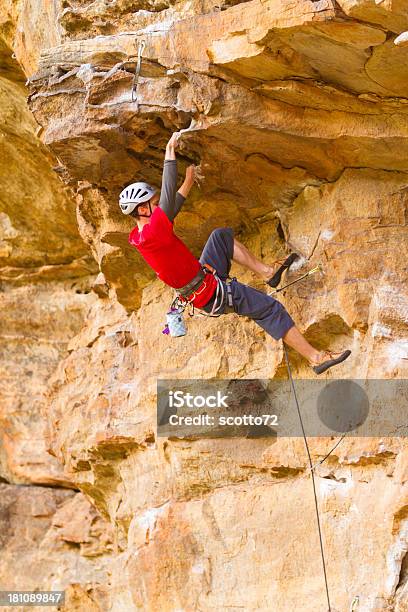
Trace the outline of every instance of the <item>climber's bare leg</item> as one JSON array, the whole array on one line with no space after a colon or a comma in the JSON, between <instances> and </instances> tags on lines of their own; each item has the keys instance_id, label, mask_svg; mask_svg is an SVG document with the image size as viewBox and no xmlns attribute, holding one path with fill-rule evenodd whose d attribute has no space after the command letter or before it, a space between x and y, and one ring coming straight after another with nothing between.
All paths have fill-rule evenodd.
<instances>
[{"instance_id":1,"label":"climber's bare leg","mask_svg":"<svg viewBox=\"0 0 408 612\"><path fill-rule=\"evenodd\" d=\"M317 363L321 361L321 352L316 349L311 345L308 342L295 326L292 326L288 331L283 337L282 340L288 345L294 349L300 354L308 360L313 363Z\"/></svg>"},{"instance_id":2,"label":"climber's bare leg","mask_svg":"<svg viewBox=\"0 0 408 612\"><path fill-rule=\"evenodd\" d=\"M311 365L317 365L329 359L341 355L340 353L325 351L320 351L314 348L304 337L294 325L285 334L282 339L287 345L291 347L308 360ZM248 268L267 281L276 271L273 266L268 266L259 260L241 243L234 238L234 243L233 260L242 265ZM282 261L278 261L277 264L283 263Z\"/></svg>"},{"instance_id":3,"label":"climber's bare leg","mask_svg":"<svg viewBox=\"0 0 408 612\"><path fill-rule=\"evenodd\" d=\"M256 258L244 245L234 238L233 262L234 261L246 267L258 275L265 280L270 279L276 271L276 268L283 260L276 261L274 266L265 264Z\"/></svg>"},{"instance_id":4,"label":"climber's bare leg","mask_svg":"<svg viewBox=\"0 0 408 612\"><path fill-rule=\"evenodd\" d=\"M311 365L317 365L324 362L328 359L337 358L342 354L342 351L338 352L328 351L319 351L312 346L308 342L294 325L282 338L283 341L308 360Z\"/></svg>"}]
</instances>

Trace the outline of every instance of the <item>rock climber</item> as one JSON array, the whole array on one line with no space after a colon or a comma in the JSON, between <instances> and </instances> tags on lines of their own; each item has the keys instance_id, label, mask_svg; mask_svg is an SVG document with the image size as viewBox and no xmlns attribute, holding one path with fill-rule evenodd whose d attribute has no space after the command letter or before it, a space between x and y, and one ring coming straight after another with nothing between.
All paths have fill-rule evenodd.
<instances>
[{"instance_id":1,"label":"rock climber","mask_svg":"<svg viewBox=\"0 0 408 612\"><path fill-rule=\"evenodd\" d=\"M166 147L160 195L152 185L142 182L131 183L122 190L119 197L119 204L122 212L135 218L137 226L129 233L129 243L135 247L161 280L175 290L181 300L210 315L221 315L231 312L251 318L276 340L280 339L306 358L316 374L321 374L329 368L342 362L351 354L350 350L340 352L320 351L313 347L297 329L293 320L281 303L269 295L229 277L232 260L246 267L258 275L270 286L277 287L284 271L298 256L292 253L285 261L276 261L273 266L261 262L241 243L235 238L233 229L229 227L213 229L198 260L174 232L173 223L195 181L196 166L188 166L185 179L177 192L177 168L176 151L181 132L174 132L168 142Z\"/></svg>"}]
</instances>

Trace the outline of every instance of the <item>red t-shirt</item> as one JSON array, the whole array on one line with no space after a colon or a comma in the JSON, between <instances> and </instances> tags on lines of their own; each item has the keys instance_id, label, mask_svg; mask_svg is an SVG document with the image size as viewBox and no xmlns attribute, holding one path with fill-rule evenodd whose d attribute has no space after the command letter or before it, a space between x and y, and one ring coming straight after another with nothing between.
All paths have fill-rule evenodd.
<instances>
[{"instance_id":1,"label":"red t-shirt","mask_svg":"<svg viewBox=\"0 0 408 612\"><path fill-rule=\"evenodd\" d=\"M149 223L144 226L140 232L136 226L129 234L129 243L136 247L144 259L156 272L158 277L166 284L176 289L180 288L192 280L200 270L201 265L199 261L179 238L174 234L173 225L165 213L160 207L156 207L151 216ZM199 308L205 305L211 298L216 288L217 283L215 277L211 274L207 274L205 278L205 286L193 300L193 304Z\"/></svg>"}]
</instances>

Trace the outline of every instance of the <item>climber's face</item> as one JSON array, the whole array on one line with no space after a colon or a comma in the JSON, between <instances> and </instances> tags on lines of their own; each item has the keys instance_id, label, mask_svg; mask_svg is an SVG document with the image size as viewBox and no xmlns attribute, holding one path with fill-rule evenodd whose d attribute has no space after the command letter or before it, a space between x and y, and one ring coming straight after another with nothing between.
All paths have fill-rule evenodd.
<instances>
[{"instance_id":1,"label":"climber's face","mask_svg":"<svg viewBox=\"0 0 408 612\"><path fill-rule=\"evenodd\" d=\"M149 217L150 215L149 204L147 201L145 205L139 205L137 209L139 215L143 217ZM156 193L157 194L154 194L150 200L150 205L152 213L158 205L160 198L160 194Z\"/></svg>"}]
</instances>

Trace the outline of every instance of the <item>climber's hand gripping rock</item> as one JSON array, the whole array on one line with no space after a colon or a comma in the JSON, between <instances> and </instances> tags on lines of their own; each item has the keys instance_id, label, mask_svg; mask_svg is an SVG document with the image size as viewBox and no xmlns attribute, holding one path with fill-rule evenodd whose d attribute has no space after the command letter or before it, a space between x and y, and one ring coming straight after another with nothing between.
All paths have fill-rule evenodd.
<instances>
[{"instance_id":1,"label":"climber's hand gripping rock","mask_svg":"<svg viewBox=\"0 0 408 612\"><path fill-rule=\"evenodd\" d=\"M179 131L177 131L173 133L169 140L167 144L166 149L176 149L179 143L179 139L181 134Z\"/></svg>"},{"instance_id":2,"label":"climber's hand gripping rock","mask_svg":"<svg viewBox=\"0 0 408 612\"><path fill-rule=\"evenodd\" d=\"M196 179L196 166L194 165L189 165L186 169L185 180L193 185Z\"/></svg>"}]
</instances>

